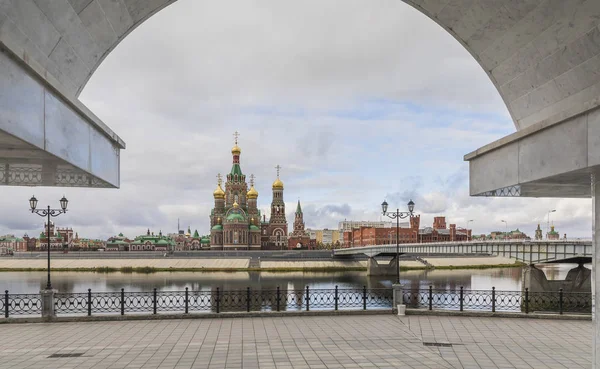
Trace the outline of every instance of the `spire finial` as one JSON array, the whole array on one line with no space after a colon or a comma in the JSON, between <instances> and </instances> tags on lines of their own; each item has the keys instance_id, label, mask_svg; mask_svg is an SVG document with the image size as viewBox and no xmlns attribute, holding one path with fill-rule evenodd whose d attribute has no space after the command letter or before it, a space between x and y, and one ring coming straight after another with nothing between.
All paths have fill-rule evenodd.
<instances>
[{"instance_id":1,"label":"spire finial","mask_svg":"<svg viewBox=\"0 0 600 369\"><path fill-rule=\"evenodd\" d=\"M218 173L217 178L219 187L220 185L221 187L222 181L222 177L220 173Z\"/></svg>"},{"instance_id":2,"label":"spire finial","mask_svg":"<svg viewBox=\"0 0 600 369\"><path fill-rule=\"evenodd\" d=\"M281 167L282 166L278 165L275 167L277 171L277 178L281 177L280 176L280 171Z\"/></svg>"},{"instance_id":3,"label":"spire finial","mask_svg":"<svg viewBox=\"0 0 600 369\"><path fill-rule=\"evenodd\" d=\"M235 131L233 135L234 137L235 145L239 144L238 143L238 139L239 135L240 135L238 131Z\"/></svg>"},{"instance_id":4,"label":"spire finial","mask_svg":"<svg viewBox=\"0 0 600 369\"><path fill-rule=\"evenodd\" d=\"M251 174L250 177L250 185L253 186L254 186L254 181L255 177L254 174Z\"/></svg>"}]
</instances>

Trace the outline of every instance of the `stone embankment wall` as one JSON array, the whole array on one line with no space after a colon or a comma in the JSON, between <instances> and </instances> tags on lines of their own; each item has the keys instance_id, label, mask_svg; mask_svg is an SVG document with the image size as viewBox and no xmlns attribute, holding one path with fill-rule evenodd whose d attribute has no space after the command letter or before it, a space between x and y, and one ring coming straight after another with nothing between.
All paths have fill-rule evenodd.
<instances>
[{"instance_id":1,"label":"stone embankment wall","mask_svg":"<svg viewBox=\"0 0 600 369\"><path fill-rule=\"evenodd\" d=\"M180 259L176 258L146 259L56 259L51 260L51 269L74 270L80 269L85 270L108 268L120 269L125 268L153 268L159 270L173 269L171 270L241 270L250 268L250 259L246 258L234 259ZM260 262L260 268L268 270L284 269L304 269L308 270L315 269L358 269L367 267L367 261L314 260L310 261L271 261L265 260ZM516 260L498 256L493 257L467 257L459 258L437 257L424 257L424 259L435 267L493 266L498 265L514 264ZM0 262L0 270L42 270L46 268L47 262L45 258L28 259L2 258ZM423 262L415 261L401 261L401 267L408 268L424 268Z\"/></svg>"}]
</instances>

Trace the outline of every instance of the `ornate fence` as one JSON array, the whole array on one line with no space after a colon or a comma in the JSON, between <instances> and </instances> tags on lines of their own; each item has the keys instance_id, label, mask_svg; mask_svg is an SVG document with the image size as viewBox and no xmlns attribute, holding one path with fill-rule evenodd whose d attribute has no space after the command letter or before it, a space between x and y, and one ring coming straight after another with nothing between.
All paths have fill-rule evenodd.
<instances>
[{"instance_id":1,"label":"ornate fence","mask_svg":"<svg viewBox=\"0 0 600 369\"><path fill-rule=\"evenodd\" d=\"M409 308L424 308L430 310L457 310L461 311L472 310L497 312L552 312L561 314L565 312L574 313L591 313L592 304L591 293L569 292L558 291L554 292L531 292L527 289L523 291L498 291L494 287L490 290L466 290L461 287L457 290L434 289L430 286L427 290L403 290L402 295L403 303Z\"/></svg>"},{"instance_id":2,"label":"ornate fence","mask_svg":"<svg viewBox=\"0 0 600 369\"><path fill-rule=\"evenodd\" d=\"M222 290L218 288L202 291L159 291L155 289L150 292L127 292L123 289L118 292L93 292L89 289L87 293L57 293L53 296L56 315L139 314L183 313L208 312L217 313L232 312L283 311L392 309L394 296L392 288L358 289L344 289L336 287L331 289L309 289L291 290L278 288L273 290L256 290L249 288L242 290ZM568 293L561 291L544 293L524 291L473 290L459 289L433 289L430 285L429 289L403 289L401 299L408 308L439 310L510 312L518 312L591 313L591 293ZM0 302L0 311L4 312L4 317L42 315L42 300L39 294L10 294L7 290Z\"/></svg>"}]
</instances>

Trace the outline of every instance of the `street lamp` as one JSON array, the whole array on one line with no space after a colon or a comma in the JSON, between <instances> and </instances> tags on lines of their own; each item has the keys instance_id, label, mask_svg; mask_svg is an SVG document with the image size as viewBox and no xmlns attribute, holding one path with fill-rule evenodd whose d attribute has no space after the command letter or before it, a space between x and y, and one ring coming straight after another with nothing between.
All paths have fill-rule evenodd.
<instances>
[{"instance_id":1,"label":"street lamp","mask_svg":"<svg viewBox=\"0 0 600 369\"><path fill-rule=\"evenodd\" d=\"M51 283L50 272L50 246L51 248L50 239L50 217L56 217L61 214L66 213L67 211L68 200L64 196L59 200L61 209L51 209L49 205L46 209L36 209L38 201L33 195L29 201L31 210L31 212L43 217L47 217L47 249L48 277L46 289L48 290L52 289Z\"/></svg>"},{"instance_id":2,"label":"street lamp","mask_svg":"<svg viewBox=\"0 0 600 369\"><path fill-rule=\"evenodd\" d=\"M397 219L396 234L396 275L397 283L400 284L400 270L399 266L400 262L399 257L399 220L402 219L413 216L413 212L415 204L411 199L407 205L409 212L400 212L398 208L396 212L390 213L387 212L388 207L388 203L384 200L385 201L381 204L382 208L383 215L388 217L392 219Z\"/></svg>"},{"instance_id":3,"label":"street lamp","mask_svg":"<svg viewBox=\"0 0 600 369\"><path fill-rule=\"evenodd\" d=\"M546 239L548 239L548 233L550 229L550 213L556 212L556 209L552 209L554 210L549 210L548 213L547 227L546 232L547 230L546 235Z\"/></svg>"},{"instance_id":4,"label":"street lamp","mask_svg":"<svg viewBox=\"0 0 600 369\"><path fill-rule=\"evenodd\" d=\"M469 229L469 223L474 221L472 219L467 221L467 226L466 230L467 234L467 241L469 241L468 231Z\"/></svg>"},{"instance_id":5,"label":"street lamp","mask_svg":"<svg viewBox=\"0 0 600 369\"><path fill-rule=\"evenodd\" d=\"M507 230L507 222L504 220L502 220L500 221L505 223L505 238L506 240Z\"/></svg>"}]
</instances>

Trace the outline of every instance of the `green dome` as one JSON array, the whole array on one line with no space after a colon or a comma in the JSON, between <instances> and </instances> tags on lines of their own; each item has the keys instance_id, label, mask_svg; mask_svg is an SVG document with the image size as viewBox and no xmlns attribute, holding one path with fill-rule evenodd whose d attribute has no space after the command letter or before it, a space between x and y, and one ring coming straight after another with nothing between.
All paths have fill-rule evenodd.
<instances>
[{"instance_id":1,"label":"green dome","mask_svg":"<svg viewBox=\"0 0 600 369\"><path fill-rule=\"evenodd\" d=\"M249 225L251 226L249 227L251 231L260 231L260 230L257 226L252 224L253 225Z\"/></svg>"},{"instance_id":2,"label":"green dome","mask_svg":"<svg viewBox=\"0 0 600 369\"><path fill-rule=\"evenodd\" d=\"M212 229L213 230L223 230L223 229L222 225L218 224L217 224L213 226Z\"/></svg>"},{"instance_id":3,"label":"green dome","mask_svg":"<svg viewBox=\"0 0 600 369\"><path fill-rule=\"evenodd\" d=\"M201 241L202 244L209 244L210 242L211 241L207 238L202 238Z\"/></svg>"},{"instance_id":4,"label":"green dome","mask_svg":"<svg viewBox=\"0 0 600 369\"><path fill-rule=\"evenodd\" d=\"M227 216L226 220L229 221L236 221L244 222L245 220L245 219L241 214L237 213L231 213L231 214Z\"/></svg>"},{"instance_id":5,"label":"green dome","mask_svg":"<svg viewBox=\"0 0 600 369\"><path fill-rule=\"evenodd\" d=\"M163 245L167 245L169 244L166 240L162 239L157 242L156 243L156 244Z\"/></svg>"}]
</instances>

